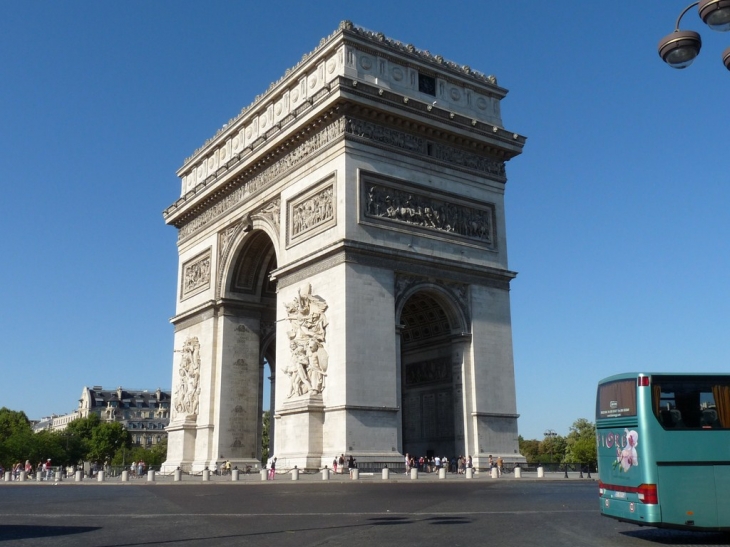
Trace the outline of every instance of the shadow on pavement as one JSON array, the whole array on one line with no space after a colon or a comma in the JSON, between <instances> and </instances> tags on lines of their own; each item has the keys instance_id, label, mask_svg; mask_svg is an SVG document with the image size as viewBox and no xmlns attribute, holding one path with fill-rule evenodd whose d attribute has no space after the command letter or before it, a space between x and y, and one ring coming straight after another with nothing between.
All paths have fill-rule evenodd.
<instances>
[{"instance_id":1,"label":"shadow on pavement","mask_svg":"<svg viewBox=\"0 0 730 547\"><path fill-rule=\"evenodd\" d=\"M51 537L85 533L97 530L101 527L77 526L54 526L32 525L0 525L0 542L12 540L20 540L25 539Z\"/></svg>"},{"instance_id":2,"label":"shadow on pavement","mask_svg":"<svg viewBox=\"0 0 730 547\"><path fill-rule=\"evenodd\" d=\"M687 545L691 546L698 545L707 546L709 545L722 546L730 545L730 534L718 532L696 532L680 530L676 530L652 528L648 528L634 531L625 531L620 534L630 537L661 545Z\"/></svg>"}]
</instances>

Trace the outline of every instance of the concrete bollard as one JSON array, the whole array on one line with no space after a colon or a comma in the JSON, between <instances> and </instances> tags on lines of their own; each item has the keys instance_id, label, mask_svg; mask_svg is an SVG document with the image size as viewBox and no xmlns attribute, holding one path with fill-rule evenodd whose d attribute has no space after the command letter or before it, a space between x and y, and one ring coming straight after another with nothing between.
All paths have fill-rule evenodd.
<instances>
[{"instance_id":1,"label":"concrete bollard","mask_svg":"<svg viewBox=\"0 0 730 547\"><path fill-rule=\"evenodd\" d=\"M173 481L176 482L180 482L182 478L182 472L180 469L176 469L174 472Z\"/></svg>"},{"instance_id":2,"label":"concrete bollard","mask_svg":"<svg viewBox=\"0 0 730 547\"><path fill-rule=\"evenodd\" d=\"M83 478L82 471L80 470L76 470L74 478L75 482L81 482Z\"/></svg>"},{"instance_id":3,"label":"concrete bollard","mask_svg":"<svg viewBox=\"0 0 730 547\"><path fill-rule=\"evenodd\" d=\"M97 481L100 482L104 482L104 471L102 470L97 472Z\"/></svg>"},{"instance_id":4,"label":"concrete bollard","mask_svg":"<svg viewBox=\"0 0 730 547\"><path fill-rule=\"evenodd\" d=\"M354 480L359 480L359 469L356 468L352 470L351 477Z\"/></svg>"},{"instance_id":5,"label":"concrete bollard","mask_svg":"<svg viewBox=\"0 0 730 547\"><path fill-rule=\"evenodd\" d=\"M234 482L239 481L239 470L237 469L233 469L231 473L231 480Z\"/></svg>"},{"instance_id":6,"label":"concrete bollard","mask_svg":"<svg viewBox=\"0 0 730 547\"><path fill-rule=\"evenodd\" d=\"M293 481L298 481L299 479L299 471L297 467L294 467L291 472L291 476Z\"/></svg>"},{"instance_id":7,"label":"concrete bollard","mask_svg":"<svg viewBox=\"0 0 730 547\"><path fill-rule=\"evenodd\" d=\"M494 479L499 477L499 475L498 468L494 467L492 467L490 472L491 478L493 478Z\"/></svg>"},{"instance_id":8,"label":"concrete bollard","mask_svg":"<svg viewBox=\"0 0 730 547\"><path fill-rule=\"evenodd\" d=\"M150 469L147 474L147 482L155 482L155 471L151 469Z\"/></svg>"},{"instance_id":9,"label":"concrete bollard","mask_svg":"<svg viewBox=\"0 0 730 547\"><path fill-rule=\"evenodd\" d=\"M521 479L521 468L519 467L515 467L514 470L514 477L519 479L520 477Z\"/></svg>"},{"instance_id":10,"label":"concrete bollard","mask_svg":"<svg viewBox=\"0 0 730 547\"><path fill-rule=\"evenodd\" d=\"M20 471L19 477L19 481L22 482L26 481L27 476L25 471Z\"/></svg>"},{"instance_id":11,"label":"concrete bollard","mask_svg":"<svg viewBox=\"0 0 730 547\"><path fill-rule=\"evenodd\" d=\"M466 479L473 479L473 468L467 468L466 471Z\"/></svg>"},{"instance_id":12,"label":"concrete bollard","mask_svg":"<svg viewBox=\"0 0 730 547\"><path fill-rule=\"evenodd\" d=\"M330 479L330 471L328 468L324 468L323 470L322 468L322 480L326 480L325 481Z\"/></svg>"},{"instance_id":13,"label":"concrete bollard","mask_svg":"<svg viewBox=\"0 0 730 547\"><path fill-rule=\"evenodd\" d=\"M62 482L62 472L60 468L55 472L55 473L54 477L56 482Z\"/></svg>"},{"instance_id":14,"label":"concrete bollard","mask_svg":"<svg viewBox=\"0 0 730 547\"><path fill-rule=\"evenodd\" d=\"M268 470L266 469L261 469L260 472L260 477L262 481L266 481L268 477Z\"/></svg>"},{"instance_id":15,"label":"concrete bollard","mask_svg":"<svg viewBox=\"0 0 730 547\"><path fill-rule=\"evenodd\" d=\"M5 471L4 476L4 482L10 482L11 480L11 476L12 476L10 471Z\"/></svg>"},{"instance_id":16,"label":"concrete bollard","mask_svg":"<svg viewBox=\"0 0 730 547\"><path fill-rule=\"evenodd\" d=\"M37 482L38 482L42 481L42 477L43 473L42 471L40 472L36 472L36 473L35 477Z\"/></svg>"},{"instance_id":17,"label":"concrete bollard","mask_svg":"<svg viewBox=\"0 0 730 547\"><path fill-rule=\"evenodd\" d=\"M210 481L210 472L207 468L203 470L202 475L202 480L203 482L207 482Z\"/></svg>"},{"instance_id":18,"label":"concrete bollard","mask_svg":"<svg viewBox=\"0 0 730 547\"><path fill-rule=\"evenodd\" d=\"M382 471L382 479L385 480L389 480L389 468L383 468Z\"/></svg>"},{"instance_id":19,"label":"concrete bollard","mask_svg":"<svg viewBox=\"0 0 730 547\"><path fill-rule=\"evenodd\" d=\"M438 472L438 478L441 479L446 479L446 469L444 468L440 468Z\"/></svg>"},{"instance_id":20,"label":"concrete bollard","mask_svg":"<svg viewBox=\"0 0 730 547\"><path fill-rule=\"evenodd\" d=\"M127 470L123 470L122 472L121 479L122 482L128 482L129 480L129 473Z\"/></svg>"},{"instance_id":21,"label":"concrete bollard","mask_svg":"<svg viewBox=\"0 0 730 547\"><path fill-rule=\"evenodd\" d=\"M543 478L544 476L544 469L542 466L538 466L537 471L537 477L539 478Z\"/></svg>"},{"instance_id":22,"label":"concrete bollard","mask_svg":"<svg viewBox=\"0 0 730 547\"><path fill-rule=\"evenodd\" d=\"M414 480L417 479L418 479L418 469L414 467L410 471L410 479Z\"/></svg>"}]
</instances>

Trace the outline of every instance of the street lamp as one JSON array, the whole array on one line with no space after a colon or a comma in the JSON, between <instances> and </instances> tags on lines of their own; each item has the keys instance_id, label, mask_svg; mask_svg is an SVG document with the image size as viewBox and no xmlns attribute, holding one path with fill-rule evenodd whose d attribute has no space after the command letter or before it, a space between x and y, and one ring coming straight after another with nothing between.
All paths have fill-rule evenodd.
<instances>
[{"instance_id":1,"label":"street lamp","mask_svg":"<svg viewBox=\"0 0 730 547\"><path fill-rule=\"evenodd\" d=\"M697 6L699 15L703 22L708 25L710 29L718 31L730 31L730 0L701 0L691 4L684 9L677 19L674 32L660 40L658 47L658 52L663 61L673 68L681 69L689 66L698 55L701 48L701 39L699 33L692 31L679 31L679 25L682 18L691 8ZM722 54L723 64L730 71L730 46Z\"/></svg>"},{"instance_id":2,"label":"street lamp","mask_svg":"<svg viewBox=\"0 0 730 547\"><path fill-rule=\"evenodd\" d=\"M550 446L550 463L552 463L552 459L553 445L552 439L553 439L558 435L557 432L551 429L549 429L544 432L544 436L551 439Z\"/></svg>"}]
</instances>

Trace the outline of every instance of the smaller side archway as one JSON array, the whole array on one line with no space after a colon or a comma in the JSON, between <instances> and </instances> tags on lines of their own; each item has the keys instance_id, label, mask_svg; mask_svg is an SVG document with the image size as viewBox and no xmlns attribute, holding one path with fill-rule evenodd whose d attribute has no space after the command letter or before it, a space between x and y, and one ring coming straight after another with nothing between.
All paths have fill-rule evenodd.
<instances>
[{"instance_id":1,"label":"smaller side archway","mask_svg":"<svg viewBox=\"0 0 730 547\"><path fill-rule=\"evenodd\" d=\"M449 289L432 282L416 282L404 291L397 302L396 315L399 339L399 371L402 420L402 452L418 458L448 457L452 463L458 456L465 455L463 394L464 356L464 334L469 330L465 312L454 295Z\"/></svg>"}]
</instances>

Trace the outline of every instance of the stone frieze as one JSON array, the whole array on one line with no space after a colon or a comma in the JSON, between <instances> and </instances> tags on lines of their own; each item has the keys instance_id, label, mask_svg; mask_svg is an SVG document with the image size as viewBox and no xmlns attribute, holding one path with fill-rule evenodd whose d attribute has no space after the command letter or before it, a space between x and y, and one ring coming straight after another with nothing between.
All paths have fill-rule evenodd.
<instances>
[{"instance_id":1,"label":"stone frieze","mask_svg":"<svg viewBox=\"0 0 730 547\"><path fill-rule=\"evenodd\" d=\"M458 236L493 246L494 242L493 231L493 211L491 207L477 208L451 202L439 197L418 193L409 189L399 188L378 182L366 180L363 185L365 197L362 212L364 217L401 225L421 228L432 232Z\"/></svg>"},{"instance_id":2,"label":"stone frieze","mask_svg":"<svg viewBox=\"0 0 730 547\"><path fill-rule=\"evenodd\" d=\"M211 255L210 248L202 254L185 263L183 267L181 294L181 299L184 299L209 288L211 276Z\"/></svg>"}]
</instances>

